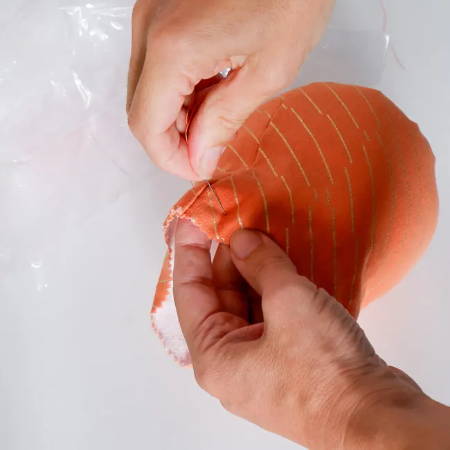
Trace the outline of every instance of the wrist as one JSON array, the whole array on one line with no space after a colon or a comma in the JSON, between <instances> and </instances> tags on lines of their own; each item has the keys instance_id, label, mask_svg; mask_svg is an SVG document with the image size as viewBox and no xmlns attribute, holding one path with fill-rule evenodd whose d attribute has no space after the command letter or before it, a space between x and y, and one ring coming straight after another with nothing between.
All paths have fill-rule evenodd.
<instances>
[{"instance_id":1,"label":"wrist","mask_svg":"<svg viewBox=\"0 0 450 450\"><path fill-rule=\"evenodd\" d=\"M335 377L327 390L329 395L322 395L322 400L309 411L308 427L302 430L302 435L306 438L303 444L314 450L319 450L332 448L342 450L360 450L364 449L377 450L387 450L416 449L411 444L423 441L430 431L429 421L423 421L424 414L435 414L436 403L429 399L411 379L398 369L387 366L380 360L376 360L357 370L343 371L342 377ZM417 448L434 448L425 445Z\"/></svg>"},{"instance_id":2,"label":"wrist","mask_svg":"<svg viewBox=\"0 0 450 450\"><path fill-rule=\"evenodd\" d=\"M393 449L400 450L407 447L407 441L412 437L408 434L410 421L423 410L424 393L406 391L393 386L391 389L381 390L363 400L353 411L343 431L341 448L348 450L370 448L374 450L386 450Z\"/></svg>"},{"instance_id":3,"label":"wrist","mask_svg":"<svg viewBox=\"0 0 450 450\"><path fill-rule=\"evenodd\" d=\"M406 449L410 450L427 448L429 450L450 448L450 409L429 398L419 389L411 383L404 383L405 379L383 384L358 402L350 413L342 431L341 448L347 450L360 449L383 450L399 450Z\"/></svg>"}]
</instances>

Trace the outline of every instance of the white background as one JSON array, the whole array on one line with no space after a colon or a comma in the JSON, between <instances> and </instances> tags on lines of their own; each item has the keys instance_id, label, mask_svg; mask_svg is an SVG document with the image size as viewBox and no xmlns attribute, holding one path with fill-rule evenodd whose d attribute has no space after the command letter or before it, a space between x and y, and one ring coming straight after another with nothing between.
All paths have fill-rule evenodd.
<instances>
[{"instance_id":1,"label":"white background","mask_svg":"<svg viewBox=\"0 0 450 450\"><path fill-rule=\"evenodd\" d=\"M177 367L166 355L150 328L148 313L164 250L161 224L169 208L187 185L155 169L128 133L123 106L129 47L130 0L79 1L51 0L11 0L0 7L0 448L7 450L156 450L295 449L295 445L230 415L195 385L191 371ZM444 0L386 0L391 49L383 57L382 14L377 0L339 0L329 33L304 70L299 82L325 79L367 84L380 88L420 124L435 150L441 203L440 224L430 249L406 279L388 295L363 311L360 322L379 353L390 363L404 369L434 398L450 404L450 298L449 291L450 265L450 159L448 149L450 141L450 27L450 3ZM395 60L392 49L396 51L401 63Z\"/></svg>"}]
</instances>

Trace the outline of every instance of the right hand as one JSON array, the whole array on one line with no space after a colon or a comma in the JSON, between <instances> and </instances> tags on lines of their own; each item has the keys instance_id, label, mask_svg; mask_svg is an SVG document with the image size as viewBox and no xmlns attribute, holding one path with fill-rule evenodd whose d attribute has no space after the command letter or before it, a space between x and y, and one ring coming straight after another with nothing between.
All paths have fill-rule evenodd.
<instances>
[{"instance_id":1,"label":"right hand","mask_svg":"<svg viewBox=\"0 0 450 450\"><path fill-rule=\"evenodd\" d=\"M296 272L295 267L284 252L264 234L248 230L238 231L232 236L231 249L221 244L212 263L209 254L210 242L196 227L186 221L179 221L176 234L174 278L174 296L181 326L189 348L196 377L200 385L219 400L231 412L269 430L314 449L371 449L410 448L395 445L430 436L423 432L423 420L418 410L432 417L436 406L409 377L399 370L388 366L377 355L358 324L335 299ZM259 297L259 305L249 293L249 286Z\"/></svg>"},{"instance_id":2,"label":"right hand","mask_svg":"<svg viewBox=\"0 0 450 450\"><path fill-rule=\"evenodd\" d=\"M224 148L251 113L260 105L291 83L307 55L320 38L335 0L138 0L133 11L133 25L132 48L129 74L127 106L130 128L157 165L170 172L192 180L209 179ZM197 90L202 80L209 80L226 68L232 68L231 76L202 93L200 105L189 129L189 149L184 138L186 127L186 115L193 101L198 99Z\"/></svg>"}]
</instances>

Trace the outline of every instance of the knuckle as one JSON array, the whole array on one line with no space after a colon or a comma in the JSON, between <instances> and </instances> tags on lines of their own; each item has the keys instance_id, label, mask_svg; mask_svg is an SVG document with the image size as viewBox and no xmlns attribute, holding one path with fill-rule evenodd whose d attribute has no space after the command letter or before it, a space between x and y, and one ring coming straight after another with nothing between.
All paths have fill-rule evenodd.
<instances>
[{"instance_id":1,"label":"knuckle","mask_svg":"<svg viewBox=\"0 0 450 450\"><path fill-rule=\"evenodd\" d=\"M246 118L239 118L232 112L224 111L218 115L218 119L220 124L224 129L230 133L236 132L244 123Z\"/></svg>"},{"instance_id":2,"label":"knuckle","mask_svg":"<svg viewBox=\"0 0 450 450\"><path fill-rule=\"evenodd\" d=\"M225 313L211 314L201 325L198 332L199 345L197 346L202 349L202 353L208 352L214 344L214 355L218 355L220 352L222 360L224 357L224 353L227 339L223 340L231 330L235 329L240 324L241 319L230 314Z\"/></svg>"},{"instance_id":3,"label":"knuckle","mask_svg":"<svg viewBox=\"0 0 450 450\"><path fill-rule=\"evenodd\" d=\"M335 315L336 305L339 309L342 306L332 298L327 291L321 288L316 288L315 294L313 298L313 302L316 309L316 313L319 315L325 315L331 311L333 316Z\"/></svg>"},{"instance_id":4,"label":"knuckle","mask_svg":"<svg viewBox=\"0 0 450 450\"><path fill-rule=\"evenodd\" d=\"M193 345L195 351L197 363L194 367L195 378L200 387L215 397L221 399L224 395L224 380L230 379L230 367L234 366L236 359L235 349L228 338L231 330L243 325L245 321L230 314L213 314L201 324L197 331Z\"/></svg>"},{"instance_id":5,"label":"knuckle","mask_svg":"<svg viewBox=\"0 0 450 450\"><path fill-rule=\"evenodd\" d=\"M316 296L320 294L321 289L314 283L310 280L304 276L300 275L297 275L297 282L298 288L302 290L303 294L311 298L315 298Z\"/></svg>"},{"instance_id":6,"label":"knuckle","mask_svg":"<svg viewBox=\"0 0 450 450\"><path fill-rule=\"evenodd\" d=\"M211 329L221 328L227 324L228 322L228 317L223 314L213 314L208 317L208 318L204 323L204 327L208 327L206 328Z\"/></svg>"},{"instance_id":7,"label":"knuckle","mask_svg":"<svg viewBox=\"0 0 450 450\"><path fill-rule=\"evenodd\" d=\"M276 299L284 298L285 299L301 299L298 303L306 311L313 309L314 311L316 309L315 300L318 290L315 285L305 278L297 274L291 273L284 276L282 276L282 282L272 284L268 293L271 298Z\"/></svg>"},{"instance_id":8,"label":"knuckle","mask_svg":"<svg viewBox=\"0 0 450 450\"><path fill-rule=\"evenodd\" d=\"M270 276L275 272L285 271L290 266L284 254L261 254L256 263L256 273L260 273L262 277Z\"/></svg>"},{"instance_id":9,"label":"knuckle","mask_svg":"<svg viewBox=\"0 0 450 450\"><path fill-rule=\"evenodd\" d=\"M286 281L278 287L278 291L277 295L281 297L288 297L292 298L299 297L305 297L305 292L299 281L298 277L293 278L293 279Z\"/></svg>"}]
</instances>

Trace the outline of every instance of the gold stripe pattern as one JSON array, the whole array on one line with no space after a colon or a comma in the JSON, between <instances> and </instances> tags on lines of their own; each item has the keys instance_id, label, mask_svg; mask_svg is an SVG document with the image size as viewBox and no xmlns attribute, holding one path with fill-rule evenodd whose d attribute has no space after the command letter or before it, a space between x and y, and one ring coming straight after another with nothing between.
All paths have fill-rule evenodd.
<instances>
[{"instance_id":1,"label":"gold stripe pattern","mask_svg":"<svg viewBox=\"0 0 450 450\"><path fill-rule=\"evenodd\" d=\"M269 210L268 205L267 198L262 184L255 172L253 169L252 173L254 178L256 182L263 201L264 211L265 216L266 232L270 234L270 232Z\"/></svg>"},{"instance_id":2,"label":"gold stripe pattern","mask_svg":"<svg viewBox=\"0 0 450 450\"><path fill-rule=\"evenodd\" d=\"M329 84L325 84L326 87L330 90L341 105L345 110L352 121L354 123L355 127L359 129L360 127L358 123L347 105L344 101L339 95Z\"/></svg>"},{"instance_id":3,"label":"gold stripe pattern","mask_svg":"<svg viewBox=\"0 0 450 450\"><path fill-rule=\"evenodd\" d=\"M211 196L212 195L210 189L207 189L208 201L210 212L211 217L215 234L218 241L223 239L219 235L217 222L216 220L215 213L214 209L212 205Z\"/></svg>"},{"instance_id":4,"label":"gold stripe pattern","mask_svg":"<svg viewBox=\"0 0 450 450\"><path fill-rule=\"evenodd\" d=\"M225 169L221 167L217 166L216 165L216 170L224 174L229 174L229 172Z\"/></svg>"},{"instance_id":5,"label":"gold stripe pattern","mask_svg":"<svg viewBox=\"0 0 450 450\"><path fill-rule=\"evenodd\" d=\"M302 165L298 159L293 149L284 135L279 129L272 121L270 125L274 128L274 129L282 140L288 149L290 153L297 165L303 177L305 182L308 187L312 187L306 173Z\"/></svg>"},{"instance_id":6,"label":"gold stripe pattern","mask_svg":"<svg viewBox=\"0 0 450 450\"><path fill-rule=\"evenodd\" d=\"M353 191L351 179L347 167L344 167L344 171L345 175L349 194L350 208L351 228L352 233L356 232L355 231L355 221L354 202Z\"/></svg>"},{"instance_id":7,"label":"gold stripe pattern","mask_svg":"<svg viewBox=\"0 0 450 450\"><path fill-rule=\"evenodd\" d=\"M273 164L268 156L260 146L258 149L258 150L262 155L266 161L274 176L277 177L279 176Z\"/></svg>"},{"instance_id":8,"label":"gold stripe pattern","mask_svg":"<svg viewBox=\"0 0 450 450\"><path fill-rule=\"evenodd\" d=\"M345 140L341 132L333 118L328 114L327 113L327 117L330 122L335 130L340 140L344 147L347 157L348 158L350 163L353 163L353 159L351 153Z\"/></svg>"},{"instance_id":9,"label":"gold stripe pattern","mask_svg":"<svg viewBox=\"0 0 450 450\"><path fill-rule=\"evenodd\" d=\"M329 179L332 185L333 183L334 185L334 179L327 161L320 145L317 139L298 112L292 107L290 109L295 116L300 122L303 126L304 128L312 139L318 151L326 170Z\"/></svg>"},{"instance_id":10,"label":"gold stripe pattern","mask_svg":"<svg viewBox=\"0 0 450 450\"><path fill-rule=\"evenodd\" d=\"M229 147L240 161L246 170L249 170L249 167L245 160L244 160L240 154L234 146L230 144L228 147Z\"/></svg>"},{"instance_id":11,"label":"gold stripe pattern","mask_svg":"<svg viewBox=\"0 0 450 450\"><path fill-rule=\"evenodd\" d=\"M254 133L247 125L243 125L243 127L251 137L255 140L258 145L261 145L261 141L260 140Z\"/></svg>"},{"instance_id":12,"label":"gold stripe pattern","mask_svg":"<svg viewBox=\"0 0 450 450\"><path fill-rule=\"evenodd\" d=\"M270 121L271 119L272 121L272 117L267 111L259 109L256 111L268 117Z\"/></svg>"},{"instance_id":13,"label":"gold stripe pattern","mask_svg":"<svg viewBox=\"0 0 450 450\"><path fill-rule=\"evenodd\" d=\"M242 230L244 227L242 219L240 213L240 204L237 191L236 186L233 175L231 175L230 178L230 183L231 183L237 210L237 221L239 225L239 226Z\"/></svg>"},{"instance_id":14,"label":"gold stripe pattern","mask_svg":"<svg viewBox=\"0 0 450 450\"><path fill-rule=\"evenodd\" d=\"M368 106L369 109L371 113L374 117L376 121L378 128L380 128L380 124L381 124L380 120L373 106L364 93L358 86L354 86L356 90L363 99Z\"/></svg>"},{"instance_id":15,"label":"gold stripe pattern","mask_svg":"<svg viewBox=\"0 0 450 450\"><path fill-rule=\"evenodd\" d=\"M256 142L258 145L258 150L262 155L266 161L274 176L278 178L278 174L272 162L262 147L261 142L251 129L247 126L245 124L243 128L248 132L248 133Z\"/></svg>"},{"instance_id":16,"label":"gold stripe pattern","mask_svg":"<svg viewBox=\"0 0 450 450\"><path fill-rule=\"evenodd\" d=\"M320 115L323 115L323 113L321 109L319 107L308 94L302 87L300 90L300 91L305 97L312 105Z\"/></svg>"},{"instance_id":17,"label":"gold stripe pattern","mask_svg":"<svg viewBox=\"0 0 450 450\"><path fill-rule=\"evenodd\" d=\"M290 206L291 214L291 224L294 224L295 222L295 207L292 190L288 184L284 176L281 176L281 179L288 193Z\"/></svg>"}]
</instances>

